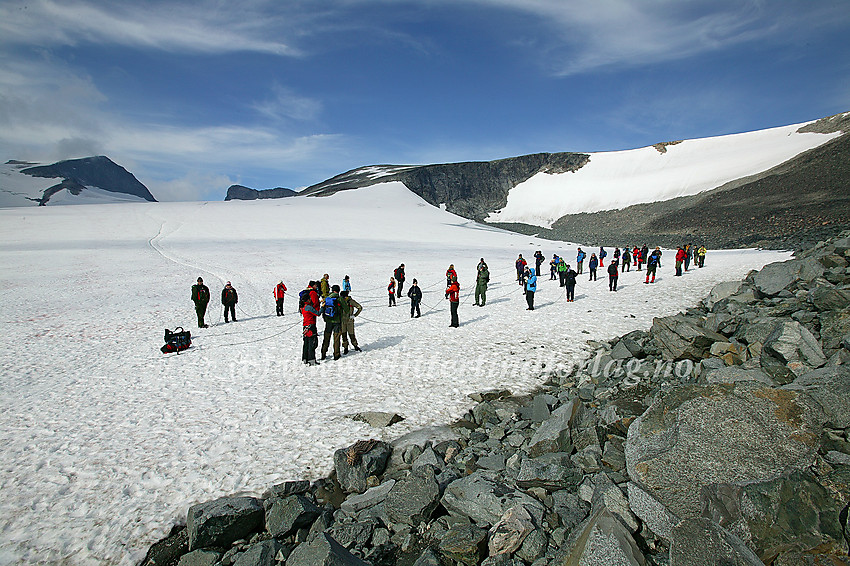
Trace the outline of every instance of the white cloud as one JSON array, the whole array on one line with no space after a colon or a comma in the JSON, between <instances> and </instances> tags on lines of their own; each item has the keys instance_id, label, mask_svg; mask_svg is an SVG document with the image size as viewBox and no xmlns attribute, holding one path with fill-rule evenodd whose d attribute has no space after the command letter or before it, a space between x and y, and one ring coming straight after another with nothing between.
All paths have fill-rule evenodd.
<instances>
[{"instance_id":1,"label":"white cloud","mask_svg":"<svg viewBox=\"0 0 850 566\"><path fill-rule=\"evenodd\" d=\"M288 118L298 120L313 120L318 116L322 109L321 101L297 95L292 89L275 84L272 88L271 97L253 104L252 107L264 117L273 120L282 120Z\"/></svg>"}]
</instances>

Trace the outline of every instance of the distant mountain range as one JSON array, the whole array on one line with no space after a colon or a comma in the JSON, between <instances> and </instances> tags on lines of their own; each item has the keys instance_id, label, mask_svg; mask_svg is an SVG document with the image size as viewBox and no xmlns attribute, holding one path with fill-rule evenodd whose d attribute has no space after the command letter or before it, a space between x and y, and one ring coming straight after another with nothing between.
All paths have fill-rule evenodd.
<instances>
[{"instance_id":1,"label":"distant mountain range","mask_svg":"<svg viewBox=\"0 0 850 566\"><path fill-rule=\"evenodd\" d=\"M125 169L104 156L97 156L63 161L48 165L11 160L0 166L0 207L57 204L82 204L108 202L157 201L147 188Z\"/></svg>"},{"instance_id":2,"label":"distant mountain range","mask_svg":"<svg viewBox=\"0 0 850 566\"><path fill-rule=\"evenodd\" d=\"M627 151L592 153L543 153L492 161L415 166L405 165L377 165L354 169L300 191L297 196L320 197L388 182L399 182L431 204L472 220L553 239L618 246L649 242L670 246L696 241L713 248L754 246L786 248L809 245L850 227L850 112L803 124L704 139L673 141Z\"/></svg>"}]
</instances>

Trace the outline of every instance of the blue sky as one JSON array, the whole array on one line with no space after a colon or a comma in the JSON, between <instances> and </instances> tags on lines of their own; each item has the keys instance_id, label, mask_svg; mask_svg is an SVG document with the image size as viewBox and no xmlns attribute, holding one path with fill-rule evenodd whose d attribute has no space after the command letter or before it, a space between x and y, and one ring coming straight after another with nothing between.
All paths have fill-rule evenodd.
<instances>
[{"instance_id":1,"label":"blue sky","mask_svg":"<svg viewBox=\"0 0 850 566\"><path fill-rule=\"evenodd\" d=\"M0 0L0 158L45 161L104 154L131 171L161 200L220 200L231 183L258 188L302 188L358 166L377 164L416 164L495 159L538 152L621 150L672 140L712 136L786 125L850 110L850 0L584 0L336 0L148 1Z\"/></svg>"}]
</instances>

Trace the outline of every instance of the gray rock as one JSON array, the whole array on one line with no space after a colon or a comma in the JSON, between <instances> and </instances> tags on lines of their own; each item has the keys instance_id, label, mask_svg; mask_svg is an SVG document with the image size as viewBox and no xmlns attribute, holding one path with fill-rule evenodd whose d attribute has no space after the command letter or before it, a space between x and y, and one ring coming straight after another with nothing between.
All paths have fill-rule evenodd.
<instances>
[{"instance_id":1,"label":"gray rock","mask_svg":"<svg viewBox=\"0 0 850 566\"><path fill-rule=\"evenodd\" d=\"M188 535L185 526L181 528L175 526L169 535L155 543L149 548L144 560L142 561L141 566L162 566L176 564L179 558L188 552Z\"/></svg>"},{"instance_id":2,"label":"gray rock","mask_svg":"<svg viewBox=\"0 0 850 566\"><path fill-rule=\"evenodd\" d=\"M814 462L823 414L814 402L803 393L772 388L745 382L731 385L683 386L658 399L629 427L625 452L629 477L680 519L698 517L701 510L699 494L702 487L709 484L743 481L759 481L773 477L787 469L805 468ZM631 507L645 521L637 508Z\"/></svg>"},{"instance_id":3,"label":"gray rock","mask_svg":"<svg viewBox=\"0 0 850 566\"><path fill-rule=\"evenodd\" d=\"M844 366L832 366L810 372L798 378L781 389L795 391L804 391L818 403L825 413L827 420L827 425L833 428L843 429L850 427L850 367Z\"/></svg>"},{"instance_id":4,"label":"gray rock","mask_svg":"<svg viewBox=\"0 0 850 566\"><path fill-rule=\"evenodd\" d=\"M781 291L789 289L792 285L799 281L811 281L824 274L825 268L815 259L810 258L806 259L794 259L783 262L779 262L766 265L762 270L755 274L753 281L756 288L763 294L769 296L778 295Z\"/></svg>"},{"instance_id":5,"label":"gray rock","mask_svg":"<svg viewBox=\"0 0 850 566\"><path fill-rule=\"evenodd\" d=\"M309 526L320 514L321 510L306 497L299 495L294 495L275 501L267 511L265 517L266 529L273 537L285 537L300 528Z\"/></svg>"},{"instance_id":6,"label":"gray rock","mask_svg":"<svg viewBox=\"0 0 850 566\"><path fill-rule=\"evenodd\" d=\"M659 349L663 358L668 361L688 358L697 361L708 356L711 344L715 342L725 342L726 338L722 335L702 328L696 324L694 320L681 315L674 315L667 317L653 319L651 334L654 342Z\"/></svg>"},{"instance_id":7,"label":"gray rock","mask_svg":"<svg viewBox=\"0 0 850 566\"><path fill-rule=\"evenodd\" d=\"M457 524L450 527L448 531L444 534L438 546L439 553L449 559L471 566L477 566L486 554L487 542L487 531L470 524Z\"/></svg>"},{"instance_id":8,"label":"gray rock","mask_svg":"<svg viewBox=\"0 0 850 566\"><path fill-rule=\"evenodd\" d=\"M742 540L710 520L702 518L684 520L673 528L669 553L670 566L764 566L763 562L750 550Z\"/></svg>"},{"instance_id":9,"label":"gray rock","mask_svg":"<svg viewBox=\"0 0 850 566\"><path fill-rule=\"evenodd\" d=\"M594 490L591 500L592 508L596 510L604 507L620 520L632 533L638 532L639 526L636 516L631 511L628 500L620 488L611 481L605 473L593 475L592 482Z\"/></svg>"},{"instance_id":10,"label":"gray rock","mask_svg":"<svg viewBox=\"0 0 850 566\"><path fill-rule=\"evenodd\" d=\"M327 532L331 538L347 549L351 550L356 549L363 552L372 539L373 534L380 525L379 519L374 518L370 518L359 521L342 523L340 522L335 523Z\"/></svg>"},{"instance_id":11,"label":"gray rock","mask_svg":"<svg viewBox=\"0 0 850 566\"><path fill-rule=\"evenodd\" d=\"M635 513L654 534L665 540L670 541L672 537L672 528L681 521L657 499L633 482L627 483L629 507Z\"/></svg>"},{"instance_id":12,"label":"gray rock","mask_svg":"<svg viewBox=\"0 0 850 566\"><path fill-rule=\"evenodd\" d=\"M353 514L384 502L389 492L395 484L395 480L390 479L378 486L369 489L362 494L353 495L348 497L340 506L342 510L348 513Z\"/></svg>"},{"instance_id":13,"label":"gray rock","mask_svg":"<svg viewBox=\"0 0 850 566\"><path fill-rule=\"evenodd\" d=\"M581 471L573 466L569 454L563 452L546 454L535 458L527 458L522 461L520 471L516 479L517 485L524 488L540 487L553 491L576 486L581 482L583 475Z\"/></svg>"},{"instance_id":14,"label":"gray rock","mask_svg":"<svg viewBox=\"0 0 850 566\"><path fill-rule=\"evenodd\" d=\"M596 511L579 531L575 537L571 551L563 566L645 566L645 560L637 545L629 532L608 510L603 507Z\"/></svg>"},{"instance_id":15,"label":"gray rock","mask_svg":"<svg viewBox=\"0 0 850 566\"><path fill-rule=\"evenodd\" d=\"M831 311L840 310L846 307L850 304L850 293L831 287L819 286L809 292L808 301L819 311Z\"/></svg>"},{"instance_id":16,"label":"gray rock","mask_svg":"<svg viewBox=\"0 0 850 566\"><path fill-rule=\"evenodd\" d=\"M289 481L274 485L263 494L263 499L278 498L283 498L292 495L297 495L305 493L310 489L310 482L306 480L299 480L297 481Z\"/></svg>"},{"instance_id":17,"label":"gray rock","mask_svg":"<svg viewBox=\"0 0 850 566\"><path fill-rule=\"evenodd\" d=\"M823 349L832 350L844 347L850 350L849 346L841 346L850 334L850 310L845 310L839 311L833 311L820 313L818 317L820 325L820 336Z\"/></svg>"},{"instance_id":18,"label":"gray rock","mask_svg":"<svg viewBox=\"0 0 850 566\"><path fill-rule=\"evenodd\" d=\"M239 554L234 562L233 566L277 566L276 558L281 548L281 543L274 539L269 539L249 546L243 553Z\"/></svg>"},{"instance_id":19,"label":"gray rock","mask_svg":"<svg viewBox=\"0 0 850 566\"><path fill-rule=\"evenodd\" d=\"M428 465L413 470L406 478L397 482L388 493L384 506L389 517L395 522L414 526L427 521L440 502L440 487L436 479L434 469Z\"/></svg>"},{"instance_id":20,"label":"gray rock","mask_svg":"<svg viewBox=\"0 0 850 566\"><path fill-rule=\"evenodd\" d=\"M578 497L578 495L567 490L561 490L552 494L553 504L553 510L558 514L562 526L567 530L571 530L577 525L586 519L591 509L589 504Z\"/></svg>"},{"instance_id":21,"label":"gray rock","mask_svg":"<svg viewBox=\"0 0 850 566\"><path fill-rule=\"evenodd\" d=\"M706 307L710 309L717 303L720 301L736 294L741 290L744 283L743 281L730 281L716 284L711 290L706 300Z\"/></svg>"},{"instance_id":22,"label":"gray rock","mask_svg":"<svg viewBox=\"0 0 850 566\"><path fill-rule=\"evenodd\" d=\"M484 456L480 458L476 461L476 465L484 469L497 471L500 470L504 470L506 466L506 460L504 454L498 453Z\"/></svg>"},{"instance_id":23,"label":"gray rock","mask_svg":"<svg viewBox=\"0 0 850 566\"><path fill-rule=\"evenodd\" d=\"M796 321L787 321L778 325L765 341L763 350L788 364L789 368L799 375L809 369L824 366L827 360L817 340L806 328Z\"/></svg>"},{"instance_id":24,"label":"gray rock","mask_svg":"<svg viewBox=\"0 0 850 566\"><path fill-rule=\"evenodd\" d=\"M371 476L378 476L385 470L388 459L392 450L389 444L381 441L375 441L374 445L367 452L363 453L357 448L362 444L357 443L344 449L337 450L334 454L334 466L340 486L346 493L363 493L368 487L367 478Z\"/></svg>"},{"instance_id":25,"label":"gray rock","mask_svg":"<svg viewBox=\"0 0 850 566\"><path fill-rule=\"evenodd\" d=\"M540 423L548 419L551 415L545 395L535 395L532 402L530 420L534 422Z\"/></svg>"},{"instance_id":26,"label":"gray rock","mask_svg":"<svg viewBox=\"0 0 850 566\"><path fill-rule=\"evenodd\" d=\"M735 383L745 381L751 381L761 383L765 385L772 386L776 385L769 375L761 369L753 369L747 370L735 366L730 367L726 367L709 371L705 374L705 382L709 384L724 383Z\"/></svg>"},{"instance_id":27,"label":"gray rock","mask_svg":"<svg viewBox=\"0 0 850 566\"><path fill-rule=\"evenodd\" d=\"M426 446L422 453L414 461L411 467L414 470L423 466L430 466L437 470L442 470L445 465L443 461L437 455L431 446Z\"/></svg>"},{"instance_id":28,"label":"gray rock","mask_svg":"<svg viewBox=\"0 0 850 566\"><path fill-rule=\"evenodd\" d=\"M356 421L364 422L375 428L385 428L402 421L405 420L403 416L394 413L374 411L365 411L346 416Z\"/></svg>"},{"instance_id":29,"label":"gray rock","mask_svg":"<svg viewBox=\"0 0 850 566\"><path fill-rule=\"evenodd\" d=\"M810 473L803 471L794 471L762 482L742 482L731 484L716 484L705 487L702 495L704 502L704 516L719 524L746 542L763 561L768 562L780 553L792 551L811 552L823 551L831 548L843 554L844 543L840 524L838 520L840 506L834 497Z\"/></svg>"},{"instance_id":30,"label":"gray rock","mask_svg":"<svg viewBox=\"0 0 850 566\"><path fill-rule=\"evenodd\" d=\"M286 562L286 566L370 566L366 562L356 557L326 533L321 533L313 539L298 545L292 552Z\"/></svg>"},{"instance_id":31,"label":"gray rock","mask_svg":"<svg viewBox=\"0 0 850 566\"><path fill-rule=\"evenodd\" d=\"M228 547L234 541L248 537L251 533L261 530L263 526L264 510L261 501L252 497L224 497L215 500L191 506L187 514L187 527L189 550L210 547Z\"/></svg>"},{"instance_id":32,"label":"gray rock","mask_svg":"<svg viewBox=\"0 0 850 566\"><path fill-rule=\"evenodd\" d=\"M519 548L527 536L535 529L535 525L530 515L521 504L508 510L490 530L488 546L490 556L501 554L511 554Z\"/></svg>"},{"instance_id":33,"label":"gray rock","mask_svg":"<svg viewBox=\"0 0 850 566\"><path fill-rule=\"evenodd\" d=\"M556 409L547 420L542 423L529 441L529 455L536 456L550 452L570 451L570 423L573 416L579 409L581 402L576 399Z\"/></svg>"},{"instance_id":34,"label":"gray rock","mask_svg":"<svg viewBox=\"0 0 850 566\"><path fill-rule=\"evenodd\" d=\"M548 546L548 538L545 532L542 528L536 528L529 533L525 538L521 546L515 553L516 557L524 561L524 563L533 563L538 559L542 558L546 551Z\"/></svg>"},{"instance_id":35,"label":"gray rock","mask_svg":"<svg viewBox=\"0 0 850 566\"><path fill-rule=\"evenodd\" d=\"M217 551L201 549L198 549L181 556L176 566L213 566L221 557L222 553Z\"/></svg>"},{"instance_id":36,"label":"gray rock","mask_svg":"<svg viewBox=\"0 0 850 566\"><path fill-rule=\"evenodd\" d=\"M417 559L412 566L443 566L437 554L431 549L427 547Z\"/></svg>"},{"instance_id":37,"label":"gray rock","mask_svg":"<svg viewBox=\"0 0 850 566\"><path fill-rule=\"evenodd\" d=\"M468 517L481 526L488 526L497 523L507 510L518 504L522 504L535 520L537 525L541 523L544 510L542 504L531 496L527 495L489 477L483 471L477 471L448 485L443 496L442 501L444 508L452 514Z\"/></svg>"}]
</instances>

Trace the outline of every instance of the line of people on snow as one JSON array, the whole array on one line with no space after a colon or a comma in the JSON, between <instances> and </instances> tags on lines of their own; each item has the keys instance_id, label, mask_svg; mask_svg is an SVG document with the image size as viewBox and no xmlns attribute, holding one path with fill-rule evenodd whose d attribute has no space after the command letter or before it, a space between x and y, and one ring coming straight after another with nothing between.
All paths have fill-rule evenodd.
<instances>
[{"instance_id":1,"label":"line of people on snow","mask_svg":"<svg viewBox=\"0 0 850 566\"><path fill-rule=\"evenodd\" d=\"M341 286L331 284L327 272L319 281L310 281L306 289L299 293L298 311L302 315L303 337L302 361L309 365L317 365L316 355L319 334L316 323L320 316L325 322L320 358L325 360L332 340L335 360L348 353L349 342L356 351L361 351L354 330L354 320L364 308L350 296L351 286L349 275L345 275ZM635 264L638 272L646 264L645 284L655 283L657 270L661 267L661 251L659 246L650 252L646 244L641 248L615 248L612 259L607 269L609 280L609 291L616 292L620 272L631 271L631 263ZM562 257L555 254L550 262L550 280L558 280L565 291L567 302L574 302L578 275L582 274L587 255L580 246L577 251L575 271ZM515 263L518 284L523 288L528 310L533 310L538 277L545 258L539 249L534 255L535 267L530 267L520 253ZM678 247L675 258L676 276L680 276L690 268L691 261L699 267L703 267L707 251L705 246L696 247L689 244ZM453 263L446 271L446 286L445 297L450 303L450 327L459 327L460 284ZM199 328L207 328L204 318L210 298L210 292L200 276L191 291ZM485 306L490 274L486 261L482 257L476 268L475 306ZM395 269L387 287L390 307L397 306L396 299L401 297L406 279L404 263ZM221 291L225 323L236 320L235 306L238 302L238 293L229 280ZM410 318L421 317L422 292L415 278L407 294L410 299ZM608 252L600 245L599 254L592 253L588 261L589 281L597 281L597 269L603 266ZM277 316L284 316L283 308L287 287L281 280L273 289Z\"/></svg>"}]
</instances>

